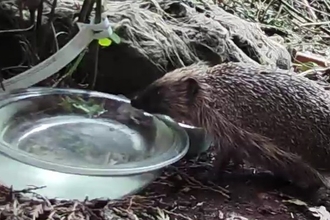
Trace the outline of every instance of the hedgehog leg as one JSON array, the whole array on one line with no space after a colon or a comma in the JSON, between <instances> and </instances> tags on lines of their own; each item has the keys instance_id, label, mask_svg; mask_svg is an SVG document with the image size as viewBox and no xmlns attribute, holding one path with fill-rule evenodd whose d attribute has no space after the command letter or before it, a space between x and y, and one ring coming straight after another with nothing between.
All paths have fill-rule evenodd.
<instances>
[{"instance_id":1,"label":"hedgehog leg","mask_svg":"<svg viewBox=\"0 0 330 220\"><path fill-rule=\"evenodd\" d=\"M230 147L226 146L227 147L221 147L221 150L216 152L216 158L214 162L213 163L213 167L215 168L215 172L219 174L220 173L224 171L228 168L230 164L232 164L231 169L232 170L236 170L240 168L243 163L243 159L232 149Z\"/></svg>"},{"instance_id":2,"label":"hedgehog leg","mask_svg":"<svg viewBox=\"0 0 330 220\"><path fill-rule=\"evenodd\" d=\"M321 206L321 205L326 207L325 208L328 210L330 210L330 192L329 183L326 184L326 185L319 188L317 187L312 188L312 186L310 189L303 191L307 193L307 198L312 204L310 205Z\"/></svg>"},{"instance_id":3,"label":"hedgehog leg","mask_svg":"<svg viewBox=\"0 0 330 220\"><path fill-rule=\"evenodd\" d=\"M227 168L230 163L231 159L230 154L231 156L230 149L229 151L228 146L223 146L223 144L220 145L222 146L217 148L218 149L220 148L220 150L217 150L214 162L213 161L213 166L216 170L216 173L219 173L226 168Z\"/></svg>"},{"instance_id":4,"label":"hedgehog leg","mask_svg":"<svg viewBox=\"0 0 330 220\"><path fill-rule=\"evenodd\" d=\"M319 205L323 205L327 210L330 210L330 189L327 187L321 187L316 193L317 198L317 202Z\"/></svg>"},{"instance_id":5,"label":"hedgehog leg","mask_svg":"<svg viewBox=\"0 0 330 220\"><path fill-rule=\"evenodd\" d=\"M244 165L243 158L241 156L237 155L238 154L234 152L236 151L232 150L230 155L233 166L233 169L236 170L242 167L243 163Z\"/></svg>"},{"instance_id":6,"label":"hedgehog leg","mask_svg":"<svg viewBox=\"0 0 330 220\"><path fill-rule=\"evenodd\" d=\"M227 179L226 178L228 173L230 174L234 171L240 170L239 169L241 164L243 164L243 160L240 156L240 154L231 147L229 143L224 140L222 140L215 145L215 159L213 162L213 169L209 172L208 179L214 182L222 182L223 178ZM228 166L232 163L232 166Z\"/></svg>"}]
</instances>

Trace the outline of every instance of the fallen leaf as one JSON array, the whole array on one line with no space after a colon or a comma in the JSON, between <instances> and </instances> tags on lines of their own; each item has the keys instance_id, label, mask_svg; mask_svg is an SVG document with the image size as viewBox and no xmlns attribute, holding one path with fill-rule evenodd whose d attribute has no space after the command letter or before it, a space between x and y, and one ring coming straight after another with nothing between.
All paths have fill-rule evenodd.
<instances>
[{"instance_id":1,"label":"fallen leaf","mask_svg":"<svg viewBox=\"0 0 330 220\"><path fill-rule=\"evenodd\" d=\"M291 199L289 200L283 200L283 202L290 203L300 206L308 206L307 203L304 202L298 199Z\"/></svg>"},{"instance_id":2,"label":"fallen leaf","mask_svg":"<svg viewBox=\"0 0 330 220\"><path fill-rule=\"evenodd\" d=\"M330 214L324 206L319 206L321 207L311 207L310 206L309 211L311 211L314 217L318 217L319 219L320 220L330 220Z\"/></svg>"}]
</instances>

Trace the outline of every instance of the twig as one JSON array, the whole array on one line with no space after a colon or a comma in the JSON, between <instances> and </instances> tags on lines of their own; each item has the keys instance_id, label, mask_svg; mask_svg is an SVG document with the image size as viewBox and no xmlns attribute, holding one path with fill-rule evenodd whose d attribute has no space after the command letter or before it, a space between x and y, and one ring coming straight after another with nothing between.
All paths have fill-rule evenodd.
<instances>
[{"instance_id":1,"label":"twig","mask_svg":"<svg viewBox=\"0 0 330 220\"><path fill-rule=\"evenodd\" d=\"M49 17L49 23L51 26L52 31L53 33L53 37L55 45L55 51L57 52L59 49L59 47L56 35L56 31L54 25L55 8L57 7L57 0L53 0L53 2L51 10Z\"/></svg>"},{"instance_id":2,"label":"twig","mask_svg":"<svg viewBox=\"0 0 330 220\"><path fill-rule=\"evenodd\" d=\"M56 35L56 32L53 22L50 23L53 35L54 41L55 51L57 52L59 50L59 46Z\"/></svg>"},{"instance_id":3,"label":"twig","mask_svg":"<svg viewBox=\"0 0 330 220\"><path fill-rule=\"evenodd\" d=\"M280 3L279 9L275 17L275 20L278 20L281 15L283 9L283 5L284 4Z\"/></svg>"},{"instance_id":4,"label":"twig","mask_svg":"<svg viewBox=\"0 0 330 220\"><path fill-rule=\"evenodd\" d=\"M42 22L43 10L44 0L40 0L40 2L37 11L37 20L34 31L35 31L35 34L33 40L33 48L36 53L36 57L38 60L39 61L40 54L39 53L38 48L40 48L40 44L42 47L43 45L39 43L42 42L43 37L42 36L42 30L41 25L42 27ZM35 41L37 42L34 42Z\"/></svg>"},{"instance_id":5,"label":"twig","mask_svg":"<svg viewBox=\"0 0 330 220\"><path fill-rule=\"evenodd\" d=\"M96 83L98 72L98 65L99 51L99 47L98 40L94 40L92 43L93 52L95 56L94 65L94 71L92 83L90 87L92 89L94 89ZM95 18L94 23L97 24L101 22L102 4L101 0L96 0L96 7Z\"/></svg>"},{"instance_id":6,"label":"twig","mask_svg":"<svg viewBox=\"0 0 330 220\"><path fill-rule=\"evenodd\" d=\"M315 22L309 18L302 16L300 12L295 9L284 0L280 0L282 4L286 6L289 10L295 13L298 17L302 18L307 21L310 22ZM330 30L327 29L323 27L320 27L321 30L329 35L330 35Z\"/></svg>"},{"instance_id":7,"label":"twig","mask_svg":"<svg viewBox=\"0 0 330 220\"><path fill-rule=\"evenodd\" d=\"M312 26L325 25L329 25L330 23L330 21L325 21L321 22L314 22L301 24L300 27L307 26Z\"/></svg>"},{"instance_id":8,"label":"twig","mask_svg":"<svg viewBox=\"0 0 330 220\"><path fill-rule=\"evenodd\" d=\"M204 186L189 186L189 188L194 189L203 190L207 190L212 191L218 193L222 195L228 199L231 197L220 190L214 189L210 187Z\"/></svg>"},{"instance_id":9,"label":"twig","mask_svg":"<svg viewBox=\"0 0 330 220\"><path fill-rule=\"evenodd\" d=\"M176 171L180 173L180 175L184 176L188 182L194 183L200 186L201 188L206 189L220 193L222 195L227 198L229 198L231 197L227 194L231 193L226 189L222 188L224 187L217 186L217 188L220 190L216 190L203 184L199 181L193 178L182 172L178 169L175 167L173 167Z\"/></svg>"},{"instance_id":10,"label":"twig","mask_svg":"<svg viewBox=\"0 0 330 220\"><path fill-rule=\"evenodd\" d=\"M4 78L3 77L2 73L2 69L0 69L0 81L1 89L4 91L6 91L4 86L3 83Z\"/></svg>"},{"instance_id":11,"label":"twig","mask_svg":"<svg viewBox=\"0 0 330 220\"><path fill-rule=\"evenodd\" d=\"M315 12L317 12L321 14L326 16L330 16L330 14L325 11L321 10L320 10L311 6L309 7ZM297 3L300 5L304 5L304 4L298 1Z\"/></svg>"},{"instance_id":12,"label":"twig","mask_svg":"<svg viewBox=\"0 0 330 220\"><path fill-rule=\"evenodd\" d=\"M88 17L89 17L90 12L92 9L95 2L95 0L84 0L83 3L82 8L81 8L78 20L78 22L85 22Z\"/></svg>"},{"instance_id":13,"label":"twig","mask_svg":"<svg viewBox=\"0 0 330 220\"><path fill-rule=\"evenodd\" d=\"M326 1L328 0L325 0L323 1L328 11L330 11L330 4Z\"/></svg>"},{"instance_id":14,"label":"twig","mask_svg":"<svg viewBox=\"0 0 330 220\"><path fill-rule=\"evenodd\" d=\"M266 14L270 7L275 1L276 0L271 0L268 4L264 10L261 20L263 21L264 19L265 14ZM259 18L258 19L259 21Z\"/></svg>"},{"instance_id":15,"label":"twig","mask_svg":"<svg viewBox=\"0 0 330 220\"><path fill-rule=\"evenodd\" d=\"M67 73L62 76L59 80L52 85L53 88L58 86L60 82L61 82L66 78L72 75L73 73L77 68L87 51L87 49L86 49L81 53L80 54L71 67Z\"/></svg>"},{"instance_id":16,"label":"twig","mask_svg":"<svg viewBox=\"0 0 330 220\"><path fill-rule=\"evenodd\" d=\"M169 211L165 209L161 209L162 211L168 214L173 215L177 217L179 217L183 218L187 220L193 220L193 219L187 216L185 216L181 214ZM150 208L155 210L157 208L152 207Z\"/></svg>"},{"instance_id":17,"label":"twig","mask_svg":"<svg viewBox=\"0 0 330 220\"><path fill-rule=\"evenodd\" d=\"M314 67L316 68L312 68L303 72L299 73L297 73L297 75L305 77L306 76L310 74L319 72L323 72L329 69L329 67Z\"/></svg>"},{"instance_id":18,"label":"twig","mask_svg":"<svg viewBox=\"0 0 330 220\"><path fill-rule=\"evenodd\" d=\"M57 0L53 0L53 1L50 14L49 15L49 22L47 23L53 23L55 14L55 9L57 6Z\"/></svg>"},{"instance_id":19,"label":"twig","mask_svg":"<svg viewBox=\"0 0 330 220\"><path fill-rule=\"evenodd\" d=\"M305 5L306 6L308 11L309 11L311 16L313 19L313 20L317 21L318 19L316 15L310 5L308 1L306 0L302 0Z\"/></svg>"},{"instance_id":20,"label":"twig","mask_svg":"<svg viewBox=\"0 0 330 220\"><path fill-rule=\"evenodd\" d=\"M36 24L33 24L29 26L30 27L20 29L16 29L4 30L0 30L0 34L11 33L21 33L29 31L33 29L35 25Z\"/></svg>"},{"instance_id":21,"label":"twig","mask_svg":"<svg viewBox=\"0 0 330 220\"><path fill-rule=\"evenodd\" d=\"M133 202L133 199L136 197L132 196L129 200L129 204L127 210L126 208L127 211L130 210Z\"/></svg>"}]
</instances>

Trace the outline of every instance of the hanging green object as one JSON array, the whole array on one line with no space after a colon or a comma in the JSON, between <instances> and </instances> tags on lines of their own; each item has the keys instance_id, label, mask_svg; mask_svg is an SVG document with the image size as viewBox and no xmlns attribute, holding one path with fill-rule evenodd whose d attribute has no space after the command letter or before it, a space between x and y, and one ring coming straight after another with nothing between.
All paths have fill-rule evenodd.
<instances>
[{"instance_id":1,"label":"hanging green object","mask_svg":"<svg viewBox=\"0 0 330 220\"><path fill-rule=\"evenodd\" d=\"M111 40L117 44L121 43L119 42L121 41L119 36L114 32L110 35Z\"/></svg>"},{"instance_id":2,"label":"hanging green object","mask_svg":"<svg viewBox=\"0 0 330 220\"><path fill-rule=\"evenodd\" d=\"M112 44L112 40L108 38L102 38L104 39L99 39L98 42L100 46L107 47L111 45Z\"/></svg>"}]
</instances>

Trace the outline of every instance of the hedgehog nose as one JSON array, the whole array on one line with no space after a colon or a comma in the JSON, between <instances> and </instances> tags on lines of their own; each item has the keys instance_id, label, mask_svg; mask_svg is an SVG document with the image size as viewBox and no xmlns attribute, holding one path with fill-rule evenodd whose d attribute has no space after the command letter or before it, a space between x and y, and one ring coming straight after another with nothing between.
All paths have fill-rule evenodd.
<instances>
[{"instance_id":1,"label":"hedgehog nose","mask_svg":"<svg viewBox=\"0 0 330 220\"><path fill-rule=\"evenodd\" d=\"M138 96L137 95L135 96L131 99L131 104L133 107L138 108L139 106Z\"/></svg>"}]
</instances>

